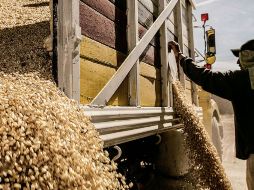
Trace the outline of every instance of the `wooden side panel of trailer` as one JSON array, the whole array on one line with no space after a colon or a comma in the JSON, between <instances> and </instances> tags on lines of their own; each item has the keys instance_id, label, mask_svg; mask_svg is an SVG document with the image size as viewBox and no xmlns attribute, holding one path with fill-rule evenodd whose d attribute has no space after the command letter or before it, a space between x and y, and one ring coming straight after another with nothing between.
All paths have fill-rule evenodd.
<instances>
[{"instance_id":1,"label":"wooden side panel of trailer","mask_svg":"<svg viewBox=\"0 0 254 190\"><path fill-rule=\"evenodd\" d=\"M95 97L114 74L126 57L127 53L127 32L126 0L98 0L94 1L88 0L80 0L80 24L83 37L81 44L80 63L80 104L89 104ZM160 48L159 33L151 41L148 46L140 57L140 98L141 106L161 106L161 83L160 60ZM142 38L158 16L158 1L154 0L138 0L138 28L139 38ZM190 50L189 37L189 27L188 22L192 21L188 13L188 6L192 6L188 0L181 0L182 12L182 32L183 50L186 55L191 55ZM128 106L128 79L127 77L107 105ZM167 36L168 40L179 40L178 25L176 16L177 10L175 9L166 22L167 30ZM186 92L191 102L192 100L191 96L192 90L192 86L190 81L186 78Z\"/></svg>"},{"instance_id":2,"label":"wooden side panel of trailer","mask_svg":"<svg viewBox=\"0 0 254 190\"><path fill-rule=\"evenodd\" d=\"M127 52L126 26L127 27L125 10L123 9L126 2L117 0L116 1L102 0L96 1L82 0L80 3L80 22L82 31L83 39L81 43L81 83L80 87L81 95L80 99L82 104L89 104L91 101L103 87L121 64L126 56ZM141 106L161 106L160 72L159 47L158 41L155 37L140 57L141 64L140 74ZM108 104L110 105L127 106L128 104L128 84L126 79L112 98ZM140 39L144 35L148 28L142 24L141 19L139 19L139 35ZM139 1L139 7L142 6ZM149 96L147 96L147 92L149 92ZM152 15L150 12L148 15Z\"/></svg>"}]
</instances>

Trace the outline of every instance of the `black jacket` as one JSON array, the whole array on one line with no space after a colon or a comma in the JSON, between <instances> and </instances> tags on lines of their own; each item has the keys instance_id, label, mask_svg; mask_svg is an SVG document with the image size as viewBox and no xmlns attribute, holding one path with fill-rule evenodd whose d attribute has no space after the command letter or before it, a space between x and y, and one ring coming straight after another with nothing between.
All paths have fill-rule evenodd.
<instances>
[{"instance_id":1,"label":"black jacket","mask_svg":"<svg viewBox=\"0 0 254 190\"><path fill-rule=\"evenodd\" d=\"M236 152L236 157L240 159L248 159L249 154L254 154L254 90L251 89L251 87L248 70L230 71L225 73L219 72L213 72L202 67L197 66L193 62L191 58L181 59L180 64L182 67L185 74L193 81L197 84L201 86L204 90L221 97L231 101L233 106L235 118L235 130Z\"/></svg>"}]
</instances>

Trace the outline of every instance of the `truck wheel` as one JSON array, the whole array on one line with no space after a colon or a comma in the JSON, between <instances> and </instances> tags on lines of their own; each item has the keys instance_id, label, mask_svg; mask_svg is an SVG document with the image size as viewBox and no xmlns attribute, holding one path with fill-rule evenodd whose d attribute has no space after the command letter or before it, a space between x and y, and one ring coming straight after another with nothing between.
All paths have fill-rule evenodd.
<instances>
[{"instance_id":1,"label":"truck wheel","mask_svg":"<svg viewBox=\"0 0 254 190\"><path fill-rule=\"evenodd\" d=\"M216 148L221 161L222 161L222 141L219 128L219 124L215 116L214 118L213 116L212 121L212 140L215 147Z\"/></svg>"}]
</instances>

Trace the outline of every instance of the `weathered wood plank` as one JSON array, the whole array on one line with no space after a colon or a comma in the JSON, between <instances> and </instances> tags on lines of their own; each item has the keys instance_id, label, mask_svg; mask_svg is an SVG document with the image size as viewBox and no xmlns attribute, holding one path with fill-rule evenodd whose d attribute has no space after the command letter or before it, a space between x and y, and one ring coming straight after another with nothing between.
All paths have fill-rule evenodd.
<instances>
[{"instance_id":1,"label":"weathered wood plank","mask_svg":"<svg viewBox=\"0 0 254 190\"><path fill-rule=\"evenodd\" d=\"M144 26L147 28L149 28L152 24L154 20L158 17L158 10L157 6L152 8L151 1L144 0L139 2L139 22ZM174 17L175 13L174 9L172 13L168 18L168 20L170 20L173 25L175 21Z\"/></svg>"},{"instance_id":2,"label":"weathered wood plank","mask_svg":"<svg viewBox=\"0 0 254 190\"><path fill-rule=\"evenodd\" d=\"M172 22L167 22L167 26L169 26L168 29L167 34L167 38L172 40L176 40L177 32L176 28L174 28L176 27L169 24L170 23ZM154 38L153 38L149 44L149 46L154 46L156 50L159 48L159 35L160 37L159 33L157 33ZM139 25L139 39L140 39L144 36L147 31L147 29L141 25ZM174 33L172 32L173 30L174 32Z\"/></svg>"},{"instance_id":3,"label":"weathered wood plank","mask_svg":"<svg viewBox=\"0 0 254 190\"><path fill-rule=\"evenodd\" d=\"M79 87L79 47L80 29L78 24L79 22L79 0L74 0L70 1L60 1L58 4L58 10L59 12L58 17L58 21L57 34L62 37L57 39L58 57L57 69L58 79L58 86L68 97L79 101L79 94L80 96Z\"/></svg>"},{"instance_id":4,"label":"weathered wood plank","mask_svg":"<svg viewBox=\"0 0 254 190\"><path fill-rule=\"evenodd\" d=\"M77 101L79 102L80 100L80 43L79 43L81 39L81 29L79 25L80 21L79 18L79 7L80 3L79 0L72 0L72 27L74 28L74 32L75 31L73 44L71 44L71 48L72 47L74 51L72 52L70 56L71 56L73 60L72 65L72 83L73 81L72 88L72 98Z\"/></svg>"},{"instance_id":5,"label":"weathered wood plank","mask_svg":"<svg viewBox=\"0 0 254 190\"><path fill-rule=\"evenodd\" d=\"M151 12L150 13L148 9L147 11L147 9L143 4L139 2L138 5L138 13L139 23L145 27L145 28L149 28L153 23L156 18Z\"/></svg>"},{"instance_id":6,"label":"weathered wood plank","mask_svg":"<svg viewBox=\"0 0 254 190\"><path fill-rule=\"evenodd\" d=\"M178 24L176 23L175 23L176 17L175 19L176 15L176 11L177 13L176 9L176 7L173 11L173 14L169 16L168 20L169 19L173 24ZM167 1L167 5L170 1L170 0L165 0Z\"/></svg>"},{"instance_id":7,"label":"weathered wood plank","mask_svg":"<svg viewBox=\"0 0 254 190\"><path fill-rule=\"evenodd\" d=\"M168 18L169 21L173 23L172 24L176 25L175 20L175 10L173 10L173 12Z\"/></svg>"},{"instance_id":8,"label":"weathered wood plank","mask_svg":"<svg viewBox=\"0 0 254 190\"><path fill-rule=\"evenodd\" d=\"M97 64L89 60L83 59L81 57L81 65L80 69L81 73L80 80L80 85L81 93L80 98L81 104L89 104L109 79L115 73L116 69L103 65ZM144 63L140 63L141 68L140 71L140 76L141 106L160 106L161 99L160 86L160 73L159 69L156 69L152 66L148 65ZM128 106L128 92L127 94L128 84L126 79L110 100L108 105L123 106ZM147 92L149 92L149 96L147 96Z\"/></svg>"},{"instance_id":9,"label":"weathered wood plank","mask_svg":"<svg viewBox=\"0 0 254 190\"><path fill-rule=\"evenodd\" d=\"M143 62L141 62L140 65L140 75L146 77L155 79L159 81L161 80L161 78L160 69L154 67Z\"/></svg>"},{"instance_id":10,"label":"weathered wood plank","mask_svg":"<svg viewBox=\"0 0 254 190\"><path fill-rule=\"evenodd\" d=\"M141 25L145 27L146 28L140 27L139 30L140 34L138 34L142 37L145 33L150 27L153 23L156 18L158 13L157 13L158 10L155 12L150 12L155 10L150 6L148 9L149 6L145 6L141 3L139 3L139 22ZM176 40L177 32L176 27L174 24L174 18L175 12L173 11L169 18L171 18L166 20L168 30L167 34L167 38L170 40ZM155 42L155 37L151 42L151 44L157 47L158 43ZM149 5L150 4L151 6L151 2L149 3L150 2L146 3ZM155 8L157 9L157 7ZM159 38L159 35L158 36Z\"/></svg>"},{"instance_id":11,"label":"weathered wood plank","mask_svg":"<svg viewBox=\"0 0 254 190\"><path fill-rule=\"evenodd\" d=\"M141 106L162 106L161 103L161 85L160 70L150 65L144 63L140 63L140 90L141 102ZM149 96L148 97L147 92L149 92Z\"/></svg>"},{"instance_id":12,"label":"weathered wood plank","mask_svg":"<svg viewBox=\"0 0 254 190\"><path fill-rule=\"evenodd\" d=\"M187 22L186 18L182 17L183 27L182 26L183 31L183 35L187 38L188 38L188 27L187 29L188 25L187 27Z\"/></svg>"},{"instance_id":13,"label":"weathered wood plank","mask_svg":"<svg viewBox=\"0 0 254 190\"><path fill-rule=\"evenodd\" d=\"M182 29L183 27L183 37L187 39L187 40L188 41L188 37L189 39L188 34L188 29L186 25L184 23ZM187 44L189 43L187 42Z\"/></svg>"},{"instance_id":14,"label":"weathered wood plank","mask_svg":"<svg viewBox=\"0 0 254 190\"><path fill-rule=\"evenodd\" d=\"M84 36L82 40L80 45L81 47L80 52L80 56L101 64L106 65L113 67L115 67L120 66L126 57L126 55L118 51L92 39ZM153 65L158 68L160 67L159 52L157 49L156 52L154 47L150 45L143 53L140 57L140 61L144 62L148 64Z\"/></svg>"},{"instance_id":15,"label":"weathered wood plank","mask_svg":"<svg viewBox=\"0 0 254 190\"><path fill-rule=\"evenodd\" d=\"M81 47L80 52L81 58L86 59L99 64L114 68L118 68L122 62L123 62L126 57L125 55L111 48L93 40L86 37L84 37L81 43ZM154 66L148 64L144 62L141 62L140 64L142 68L147 68L145 69L141 69L141 75L143 75L151 77L156 78L156 74L155 74L158 69L152 69ZM148 71L149 69L150 74L142 72L145 70Z\"/></svg>"},{"instance_id":16,"label":"weathered wood plank","mask_svg":"<svg viewBox=\"0 0 254 190\"><path fill-rule=\"evenodd\" d=\"M167 35L168 41L173 41L171 40L177 41L177 38L171 31L167 30Z\"/></svg>"},{"instance_id":17,"label":"weathered wood plank","mask_svg":"<svg viewBox=\"0 0 254 190\"><path fill-rule=\"evenodd\" d=\"M140 37L142 37L144 35L147 30L145 29L149 29L153 23L156 18L153 14L146 9L143 4L140 3L139 6L139 22L142 26L139 27ZM176 37L177 33L176 28L172 21L167 19L167 25L168 29L172 34L169 34L168 32L169 36L167 37L172 37L172 36L173 33ZM155 39L152 39L151 44L155 46L158 45L155 43ZM173 15L174 15L174 13L170 14Z\"/></svg>"},{"instance_id":18,"label":"weathered wood plank","mask_svg":"<svg viewBox=\"0 0 254 190\"><path fill-rule=\"evenodd\" d=\"M183 43L188 49L189 45L189 39L185 36L183 36Z\"/></svg>"},{"instance_id":19,"label":"weathered wood plank","mask_svg":"<svg viewBox=\"0 0 254 190\"><path fill-rule=\"evenodd\" d=\"M151 26L156 18L150 11L145 8L143 4L139 3L139 22L142 26L139 27L139 36L142 37ZM173 21L168 20L166 21L168 30L167 34L167 38L171 40L175 40L175 39L177 35L177 31L175 25L171 22ZM151 44L156 47L158 47L159 46L159 33L155 38L154 37L150 43ZM173 15L174 15L174 13L170 14ZM158 41L156 41L157 39Z\"/></svg>"},{"instance_id":20,"label":"weathered wood plank","mask_svg":"<svg viewBox=\"0 0 254 190\"><path fill-rule=\"evenodd\" d=\"M141 85L140 87L141 105L143 107L160 107L161 105L161 94L159 93L157 93L161 91L161 86L160 81L147 77L142 77L142 75L140 81ZM148 94L149 91L149 96Z\"/></svg>"},{"instance_id":21,"label":"weathered wood plank","mask_svg":"<svg viewBox=\"0 0 254 190\"><path fill-rule=\"evenodd\" d=\"M190 56L190 52L188 47L184 44L183 45L183 53L188 56Z\"/></svg>"},{"instance_id":22,"label":"weathered wood plank","mask_svg":"<svg viewBox=\"0 0 254 190\"><path fill-rule=\"evenodd\" d=\"M59 89L63 91L64 87L64 63L64 59L67 59L65 58L67 57L63 56L65 52L64 51L64 42L63 38L59 38L57 37L57 75L57 84L59 88ZM65 29L64 31L64 22L63 24L64 13L63 8L64 10L64 2L60 2L56 7L58 13L57 16L57 28L56 26L57 32L56 31L58 37L58 35L62 36L66 36L65 31L68 31ZM67 18L64 20L67 20L68 16ZM66 93L67 95L68 97L68 93ZM67 25L66 27L68 27Z\"/></svg>"},{"instance_id":23,"label":"weathered wood plank","mask_svg":"<svg viewBox=\"0 0 254 190\"><path fill-rule=\"evenodd\" d=\"M149 44L142 54L141 53L140 60L141 61L147 63L154 66L158 68L160 68L160 52L158 48L156 48Z\"/></svg>"},{"instance_id":24,"label":"weathered wood plank","mask_svg":"<svg viewBox=\"0 0 254 190\"><path fill-rule=\"evenodd\" d=\"M156 0L139 0L140 4L156 18L158 17L158 2L160 1ZM168 17L169 21L170 19L173 24L175 19L174 18L175 13L174 15L175 10L173 10L173 13ZM167 0L167 4L171 1Z\"/></svg>"},{"instance_id":25,"label":"weathered wood plank","mask_svg":"<svg viewBox=\"0 0 254 190\"><path fill-rule=\"evenodd\" d=\"M126 27L127 26L123 25L120 26L114 23L114 22L103 16L99 13L85 4L81 2L80 5L80 23L82 30L82 34L102 43L118 50L124 53L128 52L127 51Z\"/></svg>"},{"instance_id":26,"label":"weathered wood plank","mask_svg":"<svg viewBox=\"0 0 254 190\"><path fill-rule=\"evenodd\" d=\"M169 36L167 37L174 38L173 36L177 36L177 32L176 27L173 23L172 25L172 21L171 23L168 19L166 22L168 30L169 33L172 33L167 35Z\"/></svg>"},{"instance_id":27,"label":"weathered wood plank","mask_svg":"<svg viewBox=\"0 0 254 190\"><path fill-rule=\"evenodd\" d=\"M182 2L182 13L183 21L185 21L185 24L188 18L187 10L186 3L185 6Z\"/></svg>"},{"instance_id":28,"label":"weathered wood plank","mask_svg":"<svg viewBox=\"0 0 254 190\"><path fill-rule=\"evenodd\" d=\"M162 106L164 107L168 107L170 106L172 102L170 100L171 95L169 90L171 85L173 85L169 83L169 76L168 69L169 71L168 64L169 60L168 53L168 48L167 29L167 25L166 20L161 27L160 30L160 48L161 68L162 88L161 86L162 94ZM159 0L159 12L162 12L166 6L166 0Z\"/></svg>"},{"instance_id":29,"label":"weathered wood plank","mask_svg":"<svg viewBox=\"0 0 254 190\"><path fill-rule=\"evenodd\" d=\"M143 5L147 10L155 16L157 17L158 15L158 6L156 6L156 4L151 0L139 0L139 3Z\"/></svg>"},{"instance_id":30,"label":"weathered wood plank","mask_svg":"<svg viewBox=\"0 0 254 190\"><path fill-rule=\"evenodd\" d=\"M81 58L80 67L80 73L81 71L80 80L80 100L81 104L89 104L98 93L104 86L112 76L115 73L116 69L95 63L88 60L84 59ZM107 105L111 105L126 106L128 105L127 81L124 81L123 83L112 97Z\"/></svg>"},{"instance_id":31,"label":"weathered wood plank","mask_svg":"<svg viewBox=\"0 0 254 190\"><path fill-rule=\"evenodd\" d=\"M140 24L139 25L138 31L139 35L139 39L140 39L144 36L147 31L147 28L146 28ZM150 45L155 46L153 47L158 47L159 45L157 41L156 42L157 38L158 40L159 34L156 34L154 38L153 38L149 44Z\"/></svg>"},{"instance_id":32,"label":"weathered wood plank","mask_svg":"<svg viewBox=\"0 0 254 190\"><path fill-rule=\"evenodd\" d=\"M104 16L118 24L122 25L126 25L127 21L127 19L124 11L121 10L113 4L108 0L98 0L94 1L88 0L80 0L84 3Z\"/></svg>"},{"instance_id":33,"label":"weathered wood plank","mask_svg":"<svg viewBox=\"0 0 254 190\"><path fill-rule=\"evenodd\" d=\"M81 58L84 59L90 60L92 62L114 68L118 68L124 60L126 56L125 55L121 53L116 51L116 50L102 44L86 37L84 37L81 43L80 52ZM141 69L140 74L143 75L154 78L158 80L160 80L159 76L161 75L155 74L158 73L160 69L154 68L155 67L144 62L141 62L140 65Z\"/></svg>"},{"instance_id":34,"label":"weathered wood plank","mask_svg":"<svg viewBox=\"0 0 254 190\"><path fill-rule=\"evenodd\" d=\"M121 65L121 64L124 60L126 57L126 55L114 49L100 43L87 37L83 37L83 38L80 45L80 55L81 57L103 65L107 65L111 67L116 68Z\"/></svg>"},{"instance_id":35,"label":"weathered wood plank","mask_svg":"<svg viewBox=\"0 0 254 190\"><path fill-rule=\"evenodd\" d=\"M174 25L178 24L175 22L176 18L175 20L176 12L176 8L175 8L172 13L168 18L169 22L170 20ZM168 3L167 2L167 4L168 4Z\"/></svg>"},{"instance_id":36,"label":"weathered wood plank","mask_svg":"<svg viewBox=\"0 0 254 190\"><path fill-rule=\"evenodd\" d=\"M188 32L189 34L188 27L188 20L189 20L188 16L187 7L185 7L182 5L182 20L183 26L182 28L183 32L183 36L188 39L189 37ZM187 4L185 5L187 6Z\"/></svg>"}]
</instances>

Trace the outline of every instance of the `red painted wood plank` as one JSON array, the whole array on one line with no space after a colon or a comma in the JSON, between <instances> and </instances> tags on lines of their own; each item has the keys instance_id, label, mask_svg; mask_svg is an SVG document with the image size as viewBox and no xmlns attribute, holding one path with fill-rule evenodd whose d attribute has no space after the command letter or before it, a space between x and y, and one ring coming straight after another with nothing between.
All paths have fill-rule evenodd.
<instances>
[{"instance_id":1,"label":"red painted wood plank","mask_svg":"<svg viewBox=\"0 0 254 190\"><path fill-rule=\"evenodd\" d=\"M149 44L157 48L158 48L160 47L159 42L159 31L151 41ZM143 26L140 24L139 25L139 30L138 28L139 32L138 30L139 34L139 39L140 39L144 36L148 29L147 29Z\"/></svg>"},{"instance_id":2,"label":"red painted wood plank","mask_svg":"<svg viewBox=\"0 0 254 190\"><path fill-rule=\"evenodd\" d=\"M95 10L116 23L120 25L126 25L127 21L127 18L125 12L121 10L108 0L80 0L84 3Z\"/></svg>"},{"instance_id":3,"label":"red painted wood plank","mask_svg":"<svg viewBox=\"0 0 254 190\"><path fill-rule=\"evenodd\" d=\"M155 48L155 47L149 44L147 48L144 51L140 57L140 60L143 62L147 63L147 64L155 66L156 68L160 68L160 55L159 48Z\"/></svg>"},{"instance_id":4,"label":"red painted wood plank","mask_svg":"<svg viewBox=\"0 0 254 190\"><path fill-rule=\"evenodd\" d=\"M87 5L81 2L80 5L80 22L82 34L91 38L101 43L120 51L126 54L127 50L126 27L126 25L120 27L112 21L102 15Z\"/></svg>"}]
</instances>

